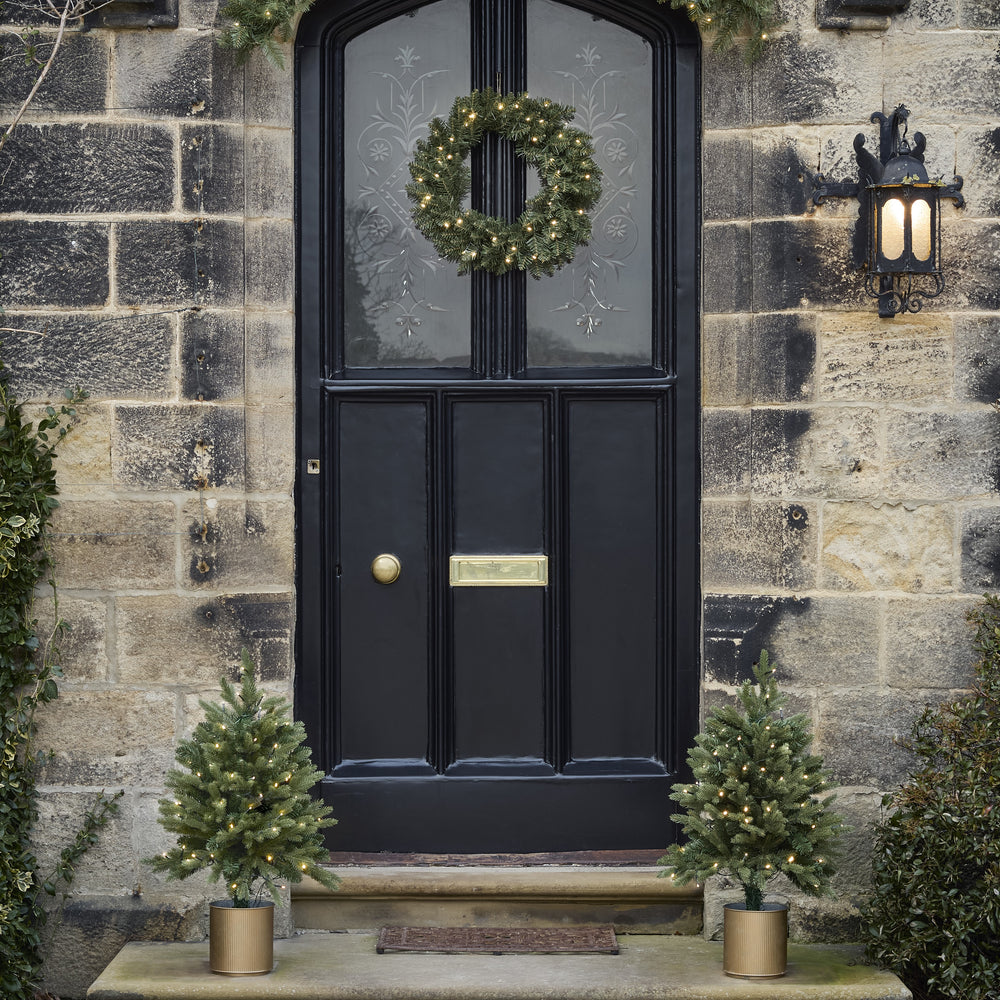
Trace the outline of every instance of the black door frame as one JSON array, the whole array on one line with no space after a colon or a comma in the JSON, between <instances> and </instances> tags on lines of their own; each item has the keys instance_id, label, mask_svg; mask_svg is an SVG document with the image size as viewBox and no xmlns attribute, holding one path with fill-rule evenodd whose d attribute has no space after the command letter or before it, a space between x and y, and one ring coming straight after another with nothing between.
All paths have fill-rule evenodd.
<instances>
[{"instance_id":1,"label":"black door frame","mask_svg":"<svg viewBox=\"0 0 1000 1000\"><path fill-rule=\"evenodd\" d=\"M668 644L665 699L672 714L665 762L674 775L683 767L684 754L697 727L700 671L699 454L699 381L698 377L700 221L700 41L688 19L653 3L609 3L605 0L573 0L568 4L659 40L654 68L654 213L673 224L655 228L653 255L655 271L670 279L654 283L654 362L650 369L524 371L523 327L517 296L496 295L499 281L524 281L523 274L497 278L478 272L473 276L473 371L400 369L373 373L347 369L335 336L337 304L328 284L341 267L339 234L342 182L337 141L343 119L343 52L349 38L384 20L424 4L410 0L340 0L305 16L296 41L296 306L298 398L297 415L297 547L296 714L305 723L317 765L327 774L337 755L329 709L334 681L323 669L333 642L325 612L329 598L325 588L328 514L322 496L330 495L332 470L324 463L310 471L309 462L328 454L323 396L334 386L360 391L395 382L399 391L471 388L481 379L500 379L494 385L540 389L554 381L567 388L638 391L671 382L674 407L670 448L678 473L665 483L674 557L666 593L672 596L665 618ZM498 19L480 18L481 0L473 0L474 84L486 86L495 64L504 66L504 80L524 81L525 67L521 0L501 0ZM513 217L525 200L510 150L498 142L485 142L477 154L487 158L486 183L478 193L488 213ZM497 344L482 335L489 327L516 331Z\"/></svg>"}]
</instances>

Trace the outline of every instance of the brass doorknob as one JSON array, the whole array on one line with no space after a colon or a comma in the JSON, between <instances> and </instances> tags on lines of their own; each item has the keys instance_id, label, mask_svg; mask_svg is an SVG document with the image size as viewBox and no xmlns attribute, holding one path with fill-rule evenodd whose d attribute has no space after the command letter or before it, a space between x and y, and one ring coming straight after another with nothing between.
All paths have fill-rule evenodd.
<instances>
[{"instance_id":1,"label":"brass doorknob","mask_svg":"<svg viewBox=\"0 0 1000 1000\"><path fill-rule=\"evenodd\" d=\"M401 570L401 562L394 554L384 553L375 557L371 564L371 571L375 581L385 585L392 584L399 577Z\"/></svg>"}]
</instances>

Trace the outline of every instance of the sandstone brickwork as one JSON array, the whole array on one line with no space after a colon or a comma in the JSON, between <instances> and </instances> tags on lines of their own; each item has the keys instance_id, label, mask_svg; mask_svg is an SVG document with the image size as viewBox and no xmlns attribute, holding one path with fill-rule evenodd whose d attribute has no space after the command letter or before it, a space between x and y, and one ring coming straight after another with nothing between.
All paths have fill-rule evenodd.
<instances>
[{"instance_id":1,"label":"sandstone brickwork","mask_svg":"<svg viewBox=\"0 0 1000 1000\"><path fill-rule=\"evenodd\" d=\"M867 848L881 793L903 779L908 759L896 743L921 707L967 685L972 654L963 615L979 592L1000 586L1000 202L1000 19L991 0L914 0L907 12L836 31L819 28L817 0L781 0L788 21L753 68L737 53L703 53L702 286L703 706L730 696L763 646L771 651L795 707L809 713L852 826L836 903L798 903L792 931L804 938L855 934L854 904L867 883ZM122 811L79 874L65 922L67 941L86 939L94 970L52 967L51 989L73 998L127 936L199 938L205 886L164 882L140 862L165 844L154 810L176 742L199 718L198 702L248 647L272 688L291 695L295 617L295 468L293 75L254 57L242 68L213 42L216 3L187 0L177 29L70 31L64 51L17 136L0 156L0 283L4 352L17 391L37 406L77 383L91 392L59 460L63 504L54 527L62 615L70 622L62 697L42 714L39 744L54 751L41 776L46 852L72 833L77 807L101 788L126 790ZM877 140L869 115L901 103L912 109L911 127L926 134L929 173L965 176L966 209L944 208L946 292L918 315L881 321L850 258L856 202L811 205L811 177L852 178L851 142L858 130ZM29 84L20 61L0 59L0 111L9 115ZM712 932L723 894L711 897L706 919Z\"/></svg>"}]
</instances>

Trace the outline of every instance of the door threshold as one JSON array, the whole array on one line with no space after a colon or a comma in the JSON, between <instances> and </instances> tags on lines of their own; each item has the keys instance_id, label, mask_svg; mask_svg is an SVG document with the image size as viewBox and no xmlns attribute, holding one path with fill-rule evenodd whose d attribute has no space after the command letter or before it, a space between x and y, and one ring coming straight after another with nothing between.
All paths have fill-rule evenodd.
<instances>
[{"instance_id":1,"label":"door threshold","mask_svg":"<svg viewBox=\"0 0 1000 1000\"><path fill-rule=\"evenodd\" d=\"M524 854L456 854L365 852L330 852L331 865L381 866L498 867L524 867L554 865L584 865L625 867L655 865L666 849L642 849L626 851L601 851L547 852Z\"/></svg>"}]
</instances>

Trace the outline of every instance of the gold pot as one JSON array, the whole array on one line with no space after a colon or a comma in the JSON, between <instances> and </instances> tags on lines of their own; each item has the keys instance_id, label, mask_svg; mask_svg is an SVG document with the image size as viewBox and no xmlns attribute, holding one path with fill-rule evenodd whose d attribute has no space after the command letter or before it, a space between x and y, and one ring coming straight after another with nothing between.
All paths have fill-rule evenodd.
<instances>
[{"instance_id":1,"label":"gold pot","mask_svg":"<svg viewBox=\"0 0 1000 1000\"><path fill-rule=\"evenodd\" d=\"M210 919L209 938L210 968L213 973L229 975L259 975L271 972L273 967L273 925L274 903L270 901L253 903L247 907L234 907L230 899L210 903Z\"/></svg>"},{"instance_id":2,"label":"gold pot","mask_svg":"<svg viewBox=\"0 0 1000 1000\"><path fill-rule=\"evenodd\" d=\"M787 962L787 904L765 903L761 911L747 910L745 903L732 903L724 905L724 938L723 971L728 975L744 978L773 978L785 975Z\"/></svg>"}]
</instances>

